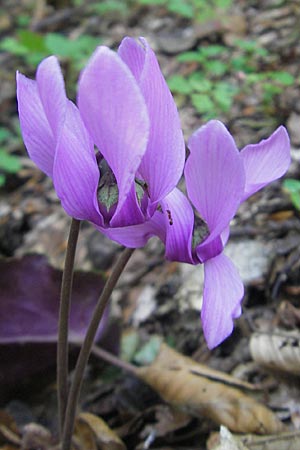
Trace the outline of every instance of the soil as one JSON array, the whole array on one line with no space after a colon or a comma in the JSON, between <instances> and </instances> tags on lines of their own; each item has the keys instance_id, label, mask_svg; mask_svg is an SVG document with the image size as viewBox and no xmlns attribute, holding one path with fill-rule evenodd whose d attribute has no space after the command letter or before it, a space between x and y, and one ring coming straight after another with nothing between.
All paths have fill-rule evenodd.
<instances>
[{"instance_id":1,"label":"soil","mask_svg":"<svg viewBox=\"0 0 300 450\"><path fill-rule=\"evenodd\" d=\"M136 365L144 365L159 338L180 352L209 367L260 386L260 393L247 393L269 407L284 424L287 430L297 436L300 426L300 334L299 213L280 179L258 193L242 205L232 224L230 242L226 251L238 266L246 288L242 316L236 320L234 332L225 342L212 351L208 350L202 333L200 317L203 268L164 261L164 246L156 239L151 239L145 248L136 250L112 296L110 316L106 331L98 345ZM18 36L21 17L28 20L27 29L44 36L48 33L62 33L74 39L87 34L99 39L100 43L116 49L123 36L146 36L157 55L164 75L168 78L176 74L189 74L198 69L193 63L183 64L178 61L178 54L206 45L219 44L231 48L236 38L256 42L269 53L262 61L255 55L258 70L287 71L296 81L276 94L266 103L259 82L253 89L239 91L229 111L221 111L218 117L228 126L240 148L265 138L280 124L286 125L291 138L292 164L285 178L299 178L300 142L300 32L299 28L300 10L298 1L260 0L234 0L224 15L201 22L169 12L164 5L142 5L132 1L125 11L96 14L89 1L74 5L69 1L36 2L3 0L1 4L0 31L2 39ZM34 78L35 67L21 53L2 51L0 55L0 74L1 80L0 103L1 127L10 131L10 138L4 143L6 152L18 158L22 168L15 173L4 172L6 178L0 192L0 254L2 263L18 262L29 255L44 255L52 268L62 270L70 220L63 211L54 191L51 180L40 172L29 159L16 129L18 121L15 96L15 70ZM101 417L125 443L104 444L99 437L94 448L78 424L76 448L184 450L213 448L211 433L218 432L220 424L205 415L188 410L177 412L151 388L131 373L113 366L94 355L90 360L84 381L79 410ZM55 371L55 343L7 342L0 338L1 373L0 378L0 449L53 449L57 441L57 425ZM104 237L89 224L83 223L76 258L76 268L102 277L108 275L121 250L120 246ZM176 95L185 138L206 121L187 96ZM79 68L72 66L68 58L61 58L71 98L75 96L75 83ZM300 441L292 440L289 445L267 442L266 447L254 447L249 444L247 448L300 448ZM245 76L241 71L223 76L238 86ZM0 293L1 302L7 301L7 291ZM71 366L78 351L72 347ZM11 273L9 283L14 284L17 276Z\"/></svg>"}]
</instances>

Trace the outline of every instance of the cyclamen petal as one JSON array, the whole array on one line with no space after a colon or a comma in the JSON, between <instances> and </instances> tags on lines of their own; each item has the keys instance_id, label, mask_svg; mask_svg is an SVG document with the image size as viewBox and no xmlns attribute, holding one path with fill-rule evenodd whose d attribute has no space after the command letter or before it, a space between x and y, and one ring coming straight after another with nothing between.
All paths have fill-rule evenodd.
<instances>
[{"instance_id":1,"label":"cyclamen petal","mask_svg":"<svg viewBox=\"0 0 300 450\"><path fill-rule=\"evenodd\" d=\"M290 164L291 159L290 152L290 142L286 129L281 125L268 139L264 140L257 144L247 145L240 153L243 161L246 175L246 182L243 199L244 200L269 183L281 177L287 170Z\"/></svg>"},{"instance_id":2,"label":"cyclamen petal","mask_svg":"<svg viewBox=\"0 0 300 450\"><path fill-rule=\"evenodd\" d=\"M232 137L229 132L221 122L212 120L195 132L189 140L188 146L191 152L187 160L185 168L185 175L188 195L194 205L202 218L207 223L210 233L208 237L205 241L205 245L211 242L228 226L230 221L233 217L241 201L243 195L245 182L245 173L243 163Z\"/></svg>"},{"instance_id":3,"label":"cyclamen petal","mask_svg":"<svg viewBox=\"0 0 300 450\"><path fill-rule=\"evenodd\" d=\"M99 178L99 171L96 160L93 143L83 124L78 110L72 102L68 100L65 120L62 127L56 149L53 174L53 181L57 194L61 201L63 207L70 216L80 220L88 220L97 225L103 225L103 220L99 210L97 199L97 190Z\"/></svg>"},{"instance_id":4,"label":"cyclamen petal","mask_svg":"<svg viewBox=\"0 0 300 450\"><path fill-rule=\"evenodd\" d=\"M149 131L149 118L144 99L134 77L128 67L114 51L102 46L97 49L86 67L83 71L79 82L78 103L80 112L87 127L95 143L116 177L119 194L117 209L114 216L117 216L123 205L134 182L135 176L146 149Z\"/></svg>"},{"instance_id":5,"label":"cyclamen petal","mask_svg":"<svg viewBox=\"0 0 300 450\"><path fill-rule=\"evenodd\" d=\"M164 241L166 248L165 255L167 259L172 260L176 259L177 261L189 263L194 263L192 252L193 217L193 210L188 200L184 194L175 188L160 204L163 212L166 232Z\"/></svg>"},{"instance_id":6,"label":"cyclamen petal","mask_svg":"<svg viewBox=\"0 0 300 450\"><path fill-rule=\"evenodd\" d=\"M204 334L209 348L212 349L218 345L233 332L233 319L238 317L241 311L240 307L240 303L244 293L244 289L243 284L236 268L228 257L223 254L221 254L209 260L204 265L204 282L203 303L201 316Z\"/></svg>"},{"instance_id":7,"label":"cyclamen petal","mask_svg":"<svg viewBox=\"0 0 300 450\"><path fill-rule=\"evenodd\" d=\"M163 241L165 240L165 234L164 219L163 215L160 211L156 211L154 215L148 220L142 223L136 225L121 227L107 227L109 228L98 227L96 228L104 234L109 238L119 243L120 244L130 248L139 248L145 246L148 240L152 237L157 236Z\"/></svg>"},{"instance_id":8,"label":"cyclamen petal","mask_svg":"<svg viewBox=\"0 0 300 450\"><path fill-rule=\"evenodd\" d=\"M139 173L143 179L147 182L150 195L152 202L158 202L166 196L176 185L181 177L185 158L185 146L178 113L176 105L162 74L156 57L146 40L141 38L139 43L130 38L125 38L122 42L119 49L119 54L122 59L128 66L132 72L140 88L146 103L150 121L150 133L147 148L139 168Z\"/></svg>"},{"instance_id":9,"label":"cyclamen petal","mask_svg":"<svg viewBox=\"0 0 300 450\"><path fill-rule=\"evenodd\" d=\"M204 263L204 269L205 275L202 314L203 330L209 347L213 348L220 343L233 331L233 319L241 315L241 307L240 302L243 295L243 284L234 265L222 252L228 240L230 221L233 217L241 202L268 183L283 175L286 171L290 162L289 138L284 128L280 127L267 139L256 145L249 145L239 153L230 134L219 121L211 121L206 125L202 127L193 134L189 141L190 154L185 167L185 173L188 195L202 218L206 222L209 234L193 249L195 262ZM178 251L177 258L182 258ZM194 226L197 227L197 219Z\"/></svg>"},{"instance_id":10,"label":"cyclamen petal","mask_svg":"<svg viewBox=\"0 0 300 450\"><path fill-rule=\"evenodd\" d=\"M53 166L55 150L55 141L53 133L50 127L41 102L36 82L27 78L21 74L17 72L17 92L18 108L21 131L26 148L30 157L41 170L49 176L53 177Z\"/></svg>"},{"instance_id":11,"label":"cyclamen petal","mask_svg":"<svg viewBox=\"0 0 300 450\"><path fill-rule=\"evenodd\" d=\"M64 123L67 106L67 98L66 96L64 82L62 74L57 58L54 56L50 56L41 62L38 67L36 75L36 80L39 94L46 117L54 135L57 139Z\"/></svg>"}]
</instances>

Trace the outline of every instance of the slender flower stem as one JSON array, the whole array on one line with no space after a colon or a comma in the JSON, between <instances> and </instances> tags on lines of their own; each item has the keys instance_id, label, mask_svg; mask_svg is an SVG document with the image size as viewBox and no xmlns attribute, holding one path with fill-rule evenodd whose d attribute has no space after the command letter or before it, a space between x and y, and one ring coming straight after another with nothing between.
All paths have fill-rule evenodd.
<instances>
[{"instance_id":1,"label":"slender flower stem","mask_svg":"<svg viewBox=\"0 0 300 450\"><path fill-rule=\"evenodd\" d=\"M70 228L68 241L61 287L60 300L58 331L57 356L57 381L58 407L60 434L62 437L68 394L68 337L69 317L73 279L73 274L75 255L80 226L80 221L73 219L72 220Z\"/></svg>"},{"instance_id":2,"label":"slender flower stem","mask_svg":"<svg viewBox=\"0 0 300 450\"><path fill-rule=\"evenodd\" d=\"M66 410L65 419L61 450L70 450L72 435L74 427L77 404L82 384L84 371L91 351L96 333L105 308L107 305L112 292L134 249L126 248L120 256L107 281L97 303L83 343L80 351L74 373L73 381L70 388Z\"/></svg>"}]
</instances>

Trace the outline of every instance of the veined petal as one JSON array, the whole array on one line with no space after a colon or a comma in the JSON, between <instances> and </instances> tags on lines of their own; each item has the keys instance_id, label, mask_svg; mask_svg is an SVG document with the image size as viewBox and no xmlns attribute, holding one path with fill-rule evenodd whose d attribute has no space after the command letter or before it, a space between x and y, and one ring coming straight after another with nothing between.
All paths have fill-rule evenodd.
<instances>
[{"instance_id":1,"label":"veined petal","mask_svg":"<svg viewBox=\"0 0 300 450\"><path fill-rule=\"evenodd\" d=\"M166 250L165 255L167 259L190 263L193 264L194 262L192 255L192 238L194 222L194 214L191 205L186 197L182 192L176 188L164 198L160 203L164 215L165 237L164 243L165 241Z\"/></svg>"},{"instance_id":2,"label":"veined petal","mask_svg":"<svg viewBox=\"0 0 300 450\"><path fill-rule=\"evenodd\" d=\"M57 139L60 131L64 123L66 113L67 101L62 73L57 58L54 56L50 56L42 61L39 65L37 70L36 77L39 95L43 106L44 111L56 139Z\"/></svg>"},{"instance_id":3,"label":"veined petal","mask_svg":"<svg viewBox=\"0 0 300 450\"><path fill-rule=\"evenodd\" d=\"M115 217L120 211L133 184L136 173L146 149L149 130L149 119L144 99L137 83L130 70L117 54L104 46L97 49L81 75L79 86L78 100L79 108L85 124L98 148L116 177L119 191L119 198Z\"/></svg>"},{"instance_id":4,"label":"veined petal","mask_svg":"<svg viewBox=\"0 0 300 450\"><path fill-rule=\"evenodd\" d=\"M286 130L282 125L267 139L257 144L251 145L247 145L240 153L243 161L246 175L246 179L245 190L243 200L244 200L272 181L276 180L286 172L290 164L291 159L290 152L290 143L288 134Z\"/></svg>"},{"instance_id":5,"label":"veined petal","mask_svg":"<svg viewBox=\"0 0 300 450\"><path fill-rule=\"evenodd\" d=\"M185 157L185 147L178 112L173 98L161 72L156 56L145 39L141 38L139 43L131 38L124 38L119 49L119 54L130 69L138 82L145 100L147 106L150 119L150 132L147 149L139 169L141 176L148 184L148 188L152 202L161 201L177 184L182 174Z\"/></svg>"},{"instance_id":6,"label":"veined petal","mask_svg":"<svg viewBox=\"0 0 300 450\"><path fill-rule=\"evenodd\" d=\"M198 245L196 248L196 253L199 260L202 263L218 255L222 252L224 247L220 236L217 236L216 238L208 243L207 244L205 240L203 244Z\"/></svg>"},{"instance_id":7,"label":"veined petal","mask_svg":"<svg viewBox=\"0 0 300 450\"><path fill-rule=\"evenodd\" d=\"M127 247L132 248L139 248L144 246L151 237L158 236L163 242L165 239L165 229L163 213L157 210L150 220L140 224L136 225L120 227L111 228L95 227L109 238Z\"/></svg>"},{"instance_id":8,"label":"veined petal","mask_svg":"<svg viewBox=\"0 0 300 450\"><path fill-rule=\"evenodd\" d=\"M21 130L24 142L29 156L41 170L52 178L53 172L53 166L55 151L55 143L54 136L44 111L39 94L36 82L25 77L25 76L17 72L17 90L18 108Z\"/></svg>"},{"instance_id":9,"label":"veined petal","mask_svg":"<svg viewBox=\"0 0 300 450\"><path fill-rule=\"evenodd\" d=\"M54 166L54 174L53 181L57 194L61 201L62 205L68 214L73 217L80 220L88 220L98 225L103 225L102 217L99 211L97 199L97 190L99 178L99 171L96 160L93 143L82 121L78 110L72 102L68 101L64 125L61 130L59 140L57 145Z\"/></svg>"},{"instance_id":10,"label":"veined petal","mask_svg":"<svg viewBox=\"0 0 300 450\"><path fill-rule=\"evenodd\" d=\"M139 224L144 222L144 216L138 203L137 196L135 188L135 184L133 184L125 200L121 209L120 209L118 215L114 214L110 222L110 227L118 227L134 225Z\"/></svg>"},{"instance_id":11,"label":"veined petal","mask_svg":"<svg viewBox=\"0 0 300 450\"><path fill-rule=\"evenodd\" d=\"M118 53L121 58L126 64L130 69L134 76L137 82L140 83L141 73L142 75L143 69L145 64L146 52L145 48L133 38L129 37L125 37L122 41L118 49Z\"/></svg>"},{"instance_id":12,"label":"veined petal","mask_svg":"<svg viewBox=\"0 0 300 450\"><path fill-rule=\"evenodd\" d=\"M205 241L205 245L212 241L228 226L230 221L233 217L240 203L244 191L245 179L245 174L243 164L232 137L228 131L222 123L216 120L212 120L195 132L189 140L190 156L188 157L185 169L185 176L188 195L194 205L209 227L210 234Z\"/></svg>"},{"instance_id":13,"label":"veined petal","mask_svg":"<svg viewBox=\"0 0 300 450\"><path fill-rule=\"evenodd\" d=\"M220 344L224 339L230 335L233 329L233 319L238 317L241 312L240 303L244 293L244 289L243 284L236 268L230 259L223 254L221 254L207 261L204 265L204 282L203 303L201 316L204 334L209 348L213 348Z\"/></svg>"}]
</instances>

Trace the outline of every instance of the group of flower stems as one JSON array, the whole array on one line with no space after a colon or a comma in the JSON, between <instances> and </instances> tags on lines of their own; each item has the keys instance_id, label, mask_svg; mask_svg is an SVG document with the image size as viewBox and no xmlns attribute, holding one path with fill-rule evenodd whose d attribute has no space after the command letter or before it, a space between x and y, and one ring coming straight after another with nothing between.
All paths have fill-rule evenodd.
<instances>
[{"instance_id":1,"label":"group of flower stems","mask_svg":"<svg viewBox=\"0 0 300 450\"><path fill-rule=\"evenodd\" d=\"M134 250L126 247L116 263L109 277L99 298L95 308L83 342L80 351L77 361L72 382L69 387L68 340L69 318L70 310L74 268L74 263L77 243L80 227L80 220L72 219L69 235L62 281L61 292L58 331L57 358L57 379L58 409L61 450L70 450L76 417L77 407L83 379L84 372L92 349L97 330L111 294L118 280Z\"/></svg>"}]
</instances>

